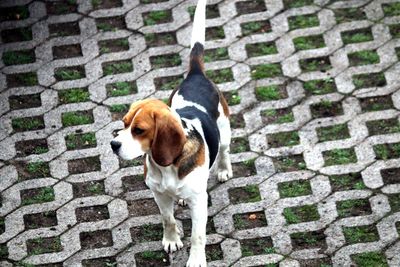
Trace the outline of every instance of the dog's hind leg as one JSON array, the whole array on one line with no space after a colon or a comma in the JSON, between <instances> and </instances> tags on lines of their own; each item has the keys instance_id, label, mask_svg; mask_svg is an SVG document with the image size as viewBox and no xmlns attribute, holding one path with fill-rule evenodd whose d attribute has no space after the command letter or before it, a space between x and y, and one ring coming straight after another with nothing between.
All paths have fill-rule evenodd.
<instances>
[{"instance_id":1,"label":"dog's hind leg","mask_svg":"<svg viewBox=\"0 0 400 267\"><path fill-rule=\"evenodd\" d=\"M225 100L220 93L220 101L221 103L219 107L220 114L217 120L217 124L219 129L220 135L220 145L218 157L218 181L222 182L226 181L233 176L231 162L229 153L231 138L231 131L229 118L226 109L223 108L223 105L226 104Z\"/></svg>"},{"instance_id":2,"label":"dog's hind leg","mask_svg":"<svg viewBox=\"0 0 400 267\"><path fill-rule=\"evenodd\" d=\"M183 244L180 239L179 232L173 213L173 209L174 201L170 196L162 194L155 192L153 192L156 202L160 210L162 217L163 226L164 230L162 243L165 251L167 252L173 252L182 248Z\"/></svg>"}]
</instances>

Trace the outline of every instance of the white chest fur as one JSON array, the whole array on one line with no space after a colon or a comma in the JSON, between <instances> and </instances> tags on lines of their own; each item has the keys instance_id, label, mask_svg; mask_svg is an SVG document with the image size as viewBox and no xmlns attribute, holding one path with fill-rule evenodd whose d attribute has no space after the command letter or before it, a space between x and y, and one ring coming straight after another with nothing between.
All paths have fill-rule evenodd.
<instances>
[{"instance_id":1,"label":"white chest fur","mask_svg":"<svg viewBox=\"0 0 400 267\"><path fill-rule=\"evenodd\" d=\"M176 200L181 199L188 200L186 201L190 202L191 197L205 191L207 187L207 182L209 173L208 166L208 162L202 166L197 167L190 173L185 177L181 179L178 178L177 168L174 166L162 167L157 165L153 162L149 160L149 156L146 156L146 164L148 168L146 180L145 180L147 185L152 191L168 195Z\"/></svg>"}]
</instances>

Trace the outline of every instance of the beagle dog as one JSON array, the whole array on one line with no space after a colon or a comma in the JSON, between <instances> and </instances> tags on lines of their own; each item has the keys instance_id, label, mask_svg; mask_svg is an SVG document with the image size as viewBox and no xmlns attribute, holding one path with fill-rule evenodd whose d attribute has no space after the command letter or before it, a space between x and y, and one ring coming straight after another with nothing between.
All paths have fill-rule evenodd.
<instances>
[{"instance_id":1,"label":"beagle dog","mask_svg":"<svg viewBox=\"0 0 400 267\"><path fill-rule=\"evenodd\" d=\"M192 225L191 246L190 255L186 266L206 266L205 245L206 241L207 205L207 183L211 167L215 164L218 169L218 179L222 182L232 177L232 169L229 154L229 148L231 136L228 105L222 94L213 83L205 75L203 62L205 35L205 14L206 0L199 0L195 13L191 43L190 68L186 78L178 88L173 91L169 99L169 105L155 99L147 99L133 103L128 112L123 118L125 128L118 132L118 136L111 141L111 147L116 154L125 159L132 159L145 154L144 166L145 182L152 191L156 202L160 210L164 230L162 243L166 252L173 252L183 247L174 215L174 201L183 201L187 203L191 211Z\"/></svg>"}]
</instances>

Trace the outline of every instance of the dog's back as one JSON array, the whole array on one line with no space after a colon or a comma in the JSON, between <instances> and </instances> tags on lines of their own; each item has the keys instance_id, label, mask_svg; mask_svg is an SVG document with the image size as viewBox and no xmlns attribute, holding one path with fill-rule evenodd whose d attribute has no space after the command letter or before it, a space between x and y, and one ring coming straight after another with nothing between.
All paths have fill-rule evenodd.
<instances>
[{"instance_id":1,"label":"dog's back","mask_svg":"<svg viewBox=\"0 0 400 267\"><path fill-rule=\"evenodd\" d=\"M181 118L185 118L189 120L200 120L204 136L209 150L210 166L212 166L218 154L220 135L217 124L217 121L220 114L220 104L222 96L216 87L206 76L204 70L204 48L203 44L205 41L205 0L200 0L197 6L194 21L192 37L192 46L190 56L190 68L187 76L178 88L171 94L170 101L170 106L179 114Z\"/></svg>"}]
</instances>

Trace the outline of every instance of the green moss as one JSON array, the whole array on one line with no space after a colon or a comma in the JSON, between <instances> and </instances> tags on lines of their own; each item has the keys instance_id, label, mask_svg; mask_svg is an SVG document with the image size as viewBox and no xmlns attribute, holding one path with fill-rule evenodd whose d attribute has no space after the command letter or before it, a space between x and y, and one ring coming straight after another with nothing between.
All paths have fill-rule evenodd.
<instances>
[{"instance_id":1,"label":"green moss","mask_svg":"<svg viewBox=\"0 0 400 267\"><path fill-rule=\"evenodd\" d=\"M351 259L356 263L358 267L372 267L370 266L379 267L385 267L389 266L384 255L380 252L364 252L366 253L355 254L351 255Z\"/></svg>"},{"instance_id":2,"label":"green moss","mask_svg":"<svg viewBox=\"0 0 400 267\"><path fill-rule=\"evenodd\" d=\"M84 77L84 75L80 69L72 68L60 68L62 69L57 69L55 72L55 76L57 80L73 80L80 79Z\"/></svg>"},{"instance_id":3,"label":"green moss","mask_svg":"<svg viewBox=\"0 0 400 267\"><path fill-rule=\"evenodd\" d=\"M364 65L371 64L375 64L379 63L380 59L379 56L376 51L368 50L364 50L366 51L361 51L352 53L348 55L350 63L351 66Z\"/></svg>"},{"instance_id":4,"label":"green moss","mask_svg":"<svg viewBox=\"0 0 400 267\"><path fill-rule=\"evenodd\" d=\"M178 77L175 77L172 79L168 81L162 82L163 83L159 85L162 87L158 89L161 90L172 90L178 87L183 81L184 80L182 76Z\"/></svg>"},{"instance_id":5,"label":"green moss","mask_svg":"<svg viewBox=\"0 0 400 267\"><path fill-rule=\"evenodd\" d=\"M265 117L270 121L273 123L284 123L293 122L294 120L294 116L292 112L291 111L283 112L279 114L278 113L276 110L272 109L268 110L265 110L261 111L261 116Z\"/></svg>"},{"instance_id":6,"label":"green moss","mask_svg":"<svg viewBox=\"0 0 400 267\"><path fill-rule=\"evenodd\" d=\"M251 256L263 254L269 254L276 253L276 249L272 246L272 242L270 238L268 237L263 237L265 238L248 239L240 240L241 246L242 256L246 257ZM278 265L273 265L276 266Z\"/></svg>"},{"instance_id":7,"label":"green moss","mask_svg":"<svg viewBox=\"0 0 400 267\"><path fill-rule=\"evenodd\" d=\"M258 33L262 33L271 31L271 29L270 25L268 21L250 21L252 22L248 22L241 24L242 34L245 36Z\"/></svg>"},{"instance_id":8,"label":"green moss","mask_svg":"<svg viewBox=\"0 0 400 267\"><path fill-rule=\"evenodd\" d=\"M347 227L343 227L343 233L347 242L351 244L358 243L371 242L379 240L379 237L376 230L376 226L370 225L368 226Z\"/></svg>"},{"instance_id":9,"label":"green moss","mask_svg":"<svg viewBox=\"0 0 400 267\"><path fill-rule=\"evenodd\" d=\"M313 4L313 0L284 0L284 4L286 8L296 8L308 5L312 5Z\"/></svg>"},{"instance_id":10,"label":"green moss","mask_svg":"<svg viewBox=\"0 0 400 267\"><path fill-rule=\"evenodd\" d=\"M27 164L26 169L29 173L36 176L37 177L46 177L50 176L50 171L48 163L44 162L31 162Z\"/></svg>"},{"instance_id":11,"label":"green moss","mask_svg":"<svg viewBox=\"0 0 400 267\"><path fill-rule=\"evenodd\" d=\"M132 72L133 70L133 66L131 62L132 61L119 61L115 62L107 63L103 64L103 74L106 75L110 75L122 73Z\"/></svg>"},{"instance_id":12,"label":"green moss","mask_svg":"<svg viewBox=\"0 0 400 267\"><path fill-rule=\"evenodd\" d=\"M129 105L125 104L115 104L111 106L110 107L110 111L112 112L116 112L120 113L123 112L127 112L129 109Z\"/></svg>"},{"instance_id":13,"label":"green moss","mask_svg":"<svg viewBox=\"0 0 400 267\"><path fill-rule=\"evenodd\" d=\"M350 199L348 200L340 201L336 204L339 217L342 218L346 217L364 215L360 212L366 213L366 211L370 209L369 201L366 199Z\"/></svg>"},{"instance_id":14,"label":"green moss","mask_svg":"<svg viewBox=\"0 0 400 267\"><path fill-rule=\"evenodd\" d=\"M261 42L263 43L246 44L245 48L249 56L250 57L254 57L266 55L274 54L278 53L277 47L276 47L275 43L271 42L267 43L265 42Z\"/></svg>"},{"instance_id":15,"label":"green moss","mask_svg":"<svg viewBox=\"0 0 400 267\"><path fill-rule=\"evenodd\" d=\"M383 11L385 15L386 16L399 16L400 14L400 3L387 3L382 5Z\"/></svg>"},{"instance_id":16,"label":"green moss","mask_svg":"<svg viewBox=\"0 0 400 267\"><path fill-rule=\"evenodd\" d=\"M155 56L150 58L151 64L153 68L160 68L177 66L181 65L182 62L179 54L169 54L167 55L163 55Z\"/></svg>"},{"instance_id":17,"label":"green moss","mask_svg":"<svg viewBox=\"0 0 400 267\"><path fill-rule=\"evenodd\" d=\"M217 27L212 27L206 28L206 40L210 40L223 39L225 38L225 34L224 30L222 26L215 26Z\"/></svg>"},{"instance_id":18,"label":"green moss","mask_svg":"<svg viewBox=\"0 0 400 267\"><path fill-rule=\"evenodd\" d=\"M319 26L319 21L317 16L313 14L311 15L302 15L291 17L289 17L289 29L291 30L303 28L314 27Z\"/></svg>"},{"instance_id":19,"label":"green moss","mask_svg":"<svg viewBox=\"0 0 400 267\"><path fill-rule=\"evenodd\" d=\"M320 57L322 58L317 58L303 59L299 61L300 65L300 68L304 71L308 72L315 71L319 71L324 72L332 68L331 64L330 63L329 57Z\"/></svg>"},{"instance_id":20,"label":"green moss","mask_svg":"<svg viewBox=\"0 0 400 267\"><path fill-rule=\"evenodd\" d=\"M400 143L391 143L387 144L378 144L373 146L376 156L377 159L381 159L386 160L388 159L400 157Z\"/></svg>"},{"instance_id":21,"label":"green moss","mask_svg":"<svg viewBox=\"0 0 400 267\"><path fill-rule=\"evenodd\" d=\"M34 130L42 128L46 127L45 126L43 120L40 119L36 117L26 117L24 118L18 118L12 119L12 126L15 131L19 131Z\"/></svg>"},{"instance_id":22,"label":"green moss","mask_svg":"<svg viewBox=\"0 0 400 267\"><path fill-rule=\"evenodd\" d=\"M314 36L310 36L298 37L292 40L297 51L298 50L303 50L314 49L324 47L326 46L322 35L312 35Z\"/></svg>"},{"instance_id":23,"label":"green moss","mask_svg":"<svg viewBox=\"0 0 400 267\"><path fill-rule=\"evenodd\" d=\"M29 205L33 204L49 202L54 200L55 198L54 192L53 188L49 187L43 187L37 194L30 198L24 199L22 201L22 205Z\"/></svg>"},{"instance_id":24,"label":"green moss","mask_svg":"<svg viewBox=\"0 0 400 267\"><path fill-rule=\"evenodd\" d=\"M237 90L233 90L235 91L231 91L224 93L224 95L226 99L229 106L237 105L240 104L241 100L241 98Z\"/></svg>"},{"instance_id":25,"label":"green moss","mask_svg":"<svg viewBox=\"0 0 400 267\"><path fill-rule=\"evenodd\" d=\"M103 54L113 52L117 52L129 50L129 42L127 38L119 38L121 39L104 40L99 42L100 54Z\"/></svg>"},{"instance_id":26,"label":"green moss","mask_svg":"<svg viewBox=\"0 0 400 267\"><path fill-rule=\"evenodd\" d=\"M282 72L280 64L276 63L272 63L270 64L266 64L254 66L251 69L251 77L254 79L260 79L274 77L282 75Z\"/></svg>"},{"instance_id":27,"label":"green moss","mask_svg":"<svg viewBox=\"0 0 400 267\"><path fill-rule=\"evenodd\" d=\"M271 85L269 86L257 87L255 91L256 93L256 98L260 101L264 101L277 100L282 98L281 96L280 87L277 85Z\"/></svg>"},{"instance_id":28,"label":"green moss","mask_svg":"<svg viewBox=\"0 0 400 267\"><path fill-rule=\"evenodd\" d=\"M0 258L7 258L9 254L8 252L8 248L6 244L0 244Z\"/></svg>"},{"instance_id":29,"label":"green moss","mask_svg":"<svg viewBox=\"0 0 400 267\"><path fill-rule=\"evenodd\" d=\"M279 117L276 121L278 123L285 123L292 122L294 121L294 117L293 113L288 113L290 114L286 114Z\"/></svg>"},{"instance_id":30,"label":"green moss","mask_svg":"<svg viewBox=\"0 0 400 267\"><path fill-rule=\"evenodd\" d=\"M66 103L72 103L89 101L89 97L90 95L87 89L81 88L72 88L74 89L70 89L57 92L59 93L59 98L61 103L65 104Z\"/></svg>"},{"instance_id":31,"label":"green moss","mask_svg":"<svg viewBox=\"0 0 400 267\"><path fill-rule=\"evenodd\" d=\"M146 259L153 260L151 259L163 260L165 257L164 253L160 251L145 251L140 253L139 252L139 256L144 259Z\"/></svg>"},{"instance_id":32,"label":"green moss","mask_svg":"<svg viewBox=\"0 0 400 267\"><path fill-rule=\"evenodd\" d=\"M295 155L293 156L279 157L274 160L274 164L279 172L287 172L306 169L306 165L303 158L298 156L299 155Z\"/></svg>"},{"instance_id":33,"label":"green moss","mask_svg":"<svg viewBox=\"0 0 400 267\"><path fill-rule=\"evenodd\" d=\"M106 22L101 22L96 24L98 30L105 31L114 31L118 29L116 28L111 24Z\"/></svg>"},{"instance_id":34,"label":"green moss","mask_svg":"<svg viewBox=\"0 0 400 267\"><path fill-rule=\"evenodd\" d=\"M348 8L344 9L334 9L335 16L336 18L336 22L339 23L350 22L356 20L362 20L367 19L366 15L365 14L362 10L361 8Z\"/></svg>"},{"instance_id":35,"label":"green moss","mask_svg":"<svg viewBox=\"0 0 400 267\"><path fill-rule=\"evenodd\" d=\"M98 8L103 2L102 0L91 0L91 3L94 9Z\"/></svg>"},{"instance_id":36,"label":"green moss","mask_svg":"<svg viewBox=\"0 0 400 267\"><path fill-rule=\"evenodd\" d=\"M206 62L210 62L215 61L229 59L228 51L227 48L223 47L214 49L206 50L205 52L204 61Z\"/></svg>"},{"instance_id":37,"label":"green moss","mask_svg":"<svg viewBox=\"0 0 400 267\"><path fill-rule=\"evenodd\" d=\"M398 194L389 194L388 196L389 202L391 209L392 212L396 212L400 211L400 193L396 193Z\"/></svg>"},{"instance_id":38,"label":"green moss","mask_svg":"<svg viewBox=\"0 0 400 267\"><path fill-rule=\"evenodd\" d=\"M136 232L140 233L140 235L137 235L137 240L138 242L142 242L153 241L162 240L163 236L163 228L161 224L146 224L144 225L136 228L135 231Z\"/></svg>"},{"instance_id":39,"label":"green moss","mask_svg":"<svg viewBox=\"0 0 400 267\"><path fill-rule=\"evenodd\" d=\"M146 34L144 35L147 45L151 46L151 47L167 45L171 45L176 44L177 41L176 40L175 33L171 32L166 32L162 33L152 33Z\"/></svg>"},{"instance_id":40,"label":"green moss","mask_svg":"<svg viewBox=\"0 0 400 267\"><path fill-rule=\"evenodd\" d=\"M7 51L3 52L2 57L3 62L6 66L33 63L35 60L35 56L33 50L22 50L18 51Z\"/></svg>"},{"instance_id":41,"label":"green moss","mask_svg":"<svg viewBox=\"0 0 400 267\"><path fill-rule=\"evenodd\" d=\"M246 138L238 137L240 138L233 138L231 142L231 150L230 148L231 153L240 153L245 152L249 150L249 146L248 142Z\"/></svg>"},{"instance_id":42,"label":"green moss","mask_svg":"<svg viewBox=\"0 0 400 267\"><path fill-rule=\"evenodd\" d=\"M93 118L90 113L88 113L81 111L75 111L71 112L67 112L62 114L62 123L64 127L79 125L88 124L93 123Z\"/></svg>"},{"instance_id":43,"label":"green moss","mask_svg":"<svg viewBox=\"0 0 400 267\"><path fill-rule=\"evenodd\" d=\"M314 221L321 219L316 205L304 205L304 206L285 208L283 212L283 214L287 222L287 223L292 224L303 222Z\"/></svg>"},{"instance_id":44,"label":"green moss","mask_svg":"<svg viewBox=\"0 0 400 267\"><path fill-rule=\"evenodd\" d=\"M310 182L305 180L295 180L297 181L283 182L278 184L278 188L279 192L281 198L291 197L295 197L299 196L308 195L312 193Z\"/></svg>"},{"instance_id":45,"label":"green moss","mask_svg":"<svg viewBox=\"0 0 400 267\"><path fill-rule=\"evenodd\" d=\"M357 43L371 41L373 40L373 37L370 29L359 29L351 31L343 32L342 31L341 36L344 44L346 44Z\"/></svg>"},{"instance_id":46,"label":"green moss","mask_svg":"<svg viewBox=\"0 0 400 267\"><path fill-rule=\"evenodd\" d=\"M344 174L342 175L335 175L329 176L330 182L333 187L338 190L351 190L355 189L359 190L366 189L366 187L363 182L361 176L355 176L352 174Z\"/></svg>"},{"instance_id":47,"label":"green moss","mask_svg":"<svg viewBox=\"0 0 400 267\"><path fill-rule=\"evenodd\" d=\"M107 84L106 87L107 91L109 95L113 97L129 95L129 94L133 94L137 93L137 88L136 83L128 82L115 82L117 83Z\"/></svg>"},{"instance_id":48,"label":"green moss","mask_svg":"<svg viewBox=\"0 0 400 267\"><path fill-rule=\"evenodd\" d=\"M144 23L146 26L153 25L168 21L170 19L171 15L170 11L162 10L158 11L152 11L144 15Z\"/></svg>"},{"instance_id":49,"label":"green moss","mask_svg":"<svg viewBox=\"0 0 400 267\"><path fill-rule=\"evenodd\" d=\"M247 186L238 188L234 188L229 190L229 194L231 197L232 204L233 203L254 202L262 201L261 200L261 198L259 190L258 185L249 185Z\"/></svg>"},{"instance_id":50,"label":"green moss","mask_svg":"<svg viewBox=\"0 0 400 267\"><path fill-rule=\"evenodd\" d=\"M320 142L349 138L350 138L350 136L347 125L345 122L344 124L340 124L326 127L317 128L317 135Z\"/></svg>"},{"instance_id":51,"label":"green moss","mask_svg":"<svg viewBox=\"0 0 400 267\"><path fill-rule=\"evenodd\" d=\"M291 146L298 145L300 142L299 138L298 133L297 131L291 131L287 132L281 132L273 134L268 135L267 140L268 138L268 144L272 147Z\"/></svg>"},{"instance_id":52,"label":"green moss","mask_svg":"<svg viewBox=\"0 0 400 267\"><path fill-rule=\"evenodd\" d=\"M351 78L353 78L353 82L356 88L357 89L367 87L381 86L385 86L386 84L386 80L384 74L385 73L380 72L378 73L372 73L355 75Z\"/></svg>"},{"instance_id":53,"label":"green moss","mask_svg":"<svg viewBox=\"0 0 400 267\"><path fill-rule=\"evenodd\" d=\"M62 247L61 242L59 237L53 237L45 238L39 237L34 239L30 239L26 242L28 243L35 246L35 248L29 251L29 255L36 255L54 252L58 252L62 250ZM48 240L46 241L48 242L44 243L44 239Z\"/></svg>"},{"instance_id":54,"label":"green moss","mask_svg":"<svg viewBox=\"0 0 400 267\"><path fill-rule=\"evenodd\" d=\"M324 80L314 80L308 81L303 84L305 90L310 93L316 95L321 95L335 92L336 91L336 87L335 83L333 79L326 79Z\"/></svg>"},{"instance_id":55,"label":"green moss","mask_svg":"<svg viewBox=\"0 0 400 267\"><path fill-rule=\"evenodd\" d=\"M394 118L393 119L379 120L368 121L367 120L366 125L370 134L370 135L385 134L400 132L400 124L398 120L399 119Z\"/></svg>"},{"instance_id":56,"label":"green moss","mask_svg":"<svg viewBox=\"0 0 400 267\"><path fill-rule=\"evenodd\" d=\"M400 24L391 24L393 25L389 25L389 29L391 34L393 38L400 38Z\"/></svg>"},{"instance_id":57,"label":"green moss","mask_svg":"<svg viewBox=\"0 0 400 267\"><path fill-rule=\"evenodd\" d=\"M85 133L83 134L71 134L67 135L65 139L67 148L70 149L75 149L79 147L80 148L92 147L96 146L96 140L95 133Z\"/></svg>"},{"instance_id":58,"label":"green moss","mask_svg":"<svg viewBox=\"0 0 400 267\"><path fill-rule=\"evenodd\" d=\"M215 83L219 84L220 83L229 82L234 80L232 71L230 68L226 68L224 69L214 70L210 70L206 71L206 75L209 79Z\"/></svg>"},{"instance_id":59,"label":"green moss","mask_svg":"<svg viewBox=\"0 0 400 267\"><path fill-rule=\"evenodd\" d=\"M325 166L338 165L353 163L357 163L357 158L354 149L349 148L347 149L336 149L328 151L323 152L323 154L325 161Z\"/></svg>"},{"instance_id":60,"label":"green moss","mask_svg":"<svg viewBox=\"0 0 400 267\"><path fill-rule=\"evenodd\" d=\"M317 245L319 240L318 241L318 237L315 234L315 232L300 232L296 233L290 234L290 236L292 239L301 240L302 243L305 243L309 245Z\"/></svg>"},{"instance_id":61,"label":"green moss","mask_svg":"<svg viewBox=\"0 0 400 267\"><path fill-rule=\"evenodd\" d=\"M38 81L36 72L28 72L30 73L25 73L13 74L12 76L15 80L17 84L16 86L34 86L38 84Z\"/></svg>"},{"instance_id":62,"label":"green moss","mask_svg":"<svg viewBox=\"0 0 400 267\"><path fill-rule=\"evenodd\" d=\"M88 187L88 191L93 194L98 195L99 195L103 194L104 190L103 185L100 183L94 183L92 184Z\"/></svg>"},{"instance_id":63,"label":"green moss","mask_svg":"<svg viewBox=\"0 0 400 267\"><path fill-rule=\"evenodd\" d=\"M46 147L43 147L39 146L34 149L33 154L41 154L46 153L50 150Z\"/></svg>"}]
</instances>

